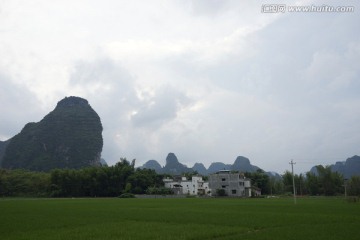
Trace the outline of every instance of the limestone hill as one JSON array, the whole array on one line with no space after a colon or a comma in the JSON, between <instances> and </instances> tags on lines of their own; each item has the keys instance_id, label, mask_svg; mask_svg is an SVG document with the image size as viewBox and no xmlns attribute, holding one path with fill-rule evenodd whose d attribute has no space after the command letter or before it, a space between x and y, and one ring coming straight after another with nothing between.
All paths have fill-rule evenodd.
<instances>
[{"instance_id":1,"label":"limestone hill","mask_svg":"<svg viewBox=\"0 0 360 240\"><path fill-rule=\"evenodd\" d=\"M1 164L2 167L11 169L20 168L41 171L47 171L56 168L80 168L88 166L100 165L100 157L103 145L102 132L102 126L99 115L92 109L87 100L77 97L66 97L59 102L54 110L48 114L39 122L26 124L20 133L8 140L6 145L2 143L3 149L3 154Z\"/></svg>"}]
</instances>

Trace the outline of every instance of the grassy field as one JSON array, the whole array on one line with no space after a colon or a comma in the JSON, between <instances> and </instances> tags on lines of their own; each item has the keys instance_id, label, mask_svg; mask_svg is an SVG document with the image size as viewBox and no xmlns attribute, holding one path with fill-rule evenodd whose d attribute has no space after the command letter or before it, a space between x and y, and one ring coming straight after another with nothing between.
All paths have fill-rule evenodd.
<instances>
[{"instance_id":1,"label":"grassy field","mask_svg":"<svg viewBox=\"0 0 360 240\"><path fill-rule=\"evenodd\" d=\"M342 239L360 239L360 203L348 203L342 199L330 198L308 198L298 199L298 204L294 205L291 198L277 199L203 199L197 198L169 199L95 199L0 199L0 239L82 239L86 240L97 239L263 239L307 239Z\"/></svg>"}]
</instances>

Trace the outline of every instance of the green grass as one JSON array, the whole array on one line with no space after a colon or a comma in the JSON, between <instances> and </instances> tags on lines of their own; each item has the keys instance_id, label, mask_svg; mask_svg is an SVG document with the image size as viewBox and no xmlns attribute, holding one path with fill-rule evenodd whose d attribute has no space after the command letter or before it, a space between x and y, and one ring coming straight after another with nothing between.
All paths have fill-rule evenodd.
<instances>
[{"instance_id":1,"label":"green grass","mask_svg":"<svg viewBox=\"0 0 360 240\"><path fill-rule=\"evenodd\" d=\"M201 199L197 198L179 199L95 199L0 199L0 239L82 239L86 240L97 239L262 239L307 239L342 239L360 239L360 203L348 203L342 199L330 198L308 198L298 199L298 204L294 205L291 198L269 199Z\"/></svg>"}]
</instances>

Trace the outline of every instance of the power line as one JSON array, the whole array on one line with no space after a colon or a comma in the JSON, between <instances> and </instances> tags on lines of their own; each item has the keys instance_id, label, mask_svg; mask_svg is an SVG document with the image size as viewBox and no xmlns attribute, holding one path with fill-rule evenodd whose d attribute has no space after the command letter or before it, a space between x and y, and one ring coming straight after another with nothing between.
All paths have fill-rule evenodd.
<instances>
[{"instance_id":1,"label":"power line","mask_svg":"<svg viewBox=\"0 0 360 240\"><path fill-rule=\"evenodd\" d=\"M297 161L297 163L320 163L322 162L331 160L332 161L346 161L346 159L339 157L316 157L302 158L296 157Z\"/></svg>"}]
</instances>

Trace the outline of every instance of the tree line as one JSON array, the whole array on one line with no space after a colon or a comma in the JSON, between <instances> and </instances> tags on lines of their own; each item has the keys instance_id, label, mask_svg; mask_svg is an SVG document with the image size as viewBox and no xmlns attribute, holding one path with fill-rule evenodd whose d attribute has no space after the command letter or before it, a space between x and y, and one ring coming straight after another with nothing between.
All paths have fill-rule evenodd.
<instances>
[{"instance_id":1,"label":"tree line","mask_svg":"<svg viewBox=\"0 0 360 240\"><path fill-rule=\"evenodd\" d=\"M349 179L345 179L340 173L332 171L330 166L326 166L318 165L316 168L316 173L310 171L304 174L294 174L295 189L296 195L310 195L315 196L319 195L328 196L344 195L347 190L347 195L356 196L360 196L360 176L353 176ZM269 183L270 189L274 194L293 194L293 176L291 172L287 171L281 176L283 177L279 180L273 179L269 179Z\"/></svg>"},{"instance_id":2,"label":"tree line","mask_svg":"<svg viewBox=\"0 0 360 240\"><path fill-rule=\"evenodd\" d=\"M305 195L318 196L316 195L329 196L344 195L346 190L346 194L350 196L360 196L360 176L354 176L349 179L345 179L340 173L332 171L330 166L317 165L316 168L316 173L310 171L305 174L294 174L295 189L296 195ZM245 173L245 177L251 179L251 185L260 189L263 195L293 195L293 176L291 172L287 171L280 177L270 176L260 169L255 172L249 173Z\"/></svg>"},{"instance_id":3,"label":"tree line","mask_svg":"<svg viewBox=\"0 0 360 240\"><path fill-rule=\"evenodd\" d=\"M170 190L165 188L162 179L170 175L161 174L157 174L154 170L134 168L134 160L132 163L121 157L120 161L113 166L91 167L76 170L74 169L56 169L49 172L36 172L25 170L12 170L0 169L0 196L3 197L106 197L115 197L125 193L134 194L171 194ZM342 175L336 172L332 172L330 167L317 166L317 174L310 172L303 174L295 174L294 177L297 195L324 195L328 196L343 195L346 187L347 195L360 196L360 176L353 176L352 178L345 180ZM293 190L293 176L288 170L280 177L271 177L261 170L251 173L245 173L245 176L251 180L252 186L260 188L263 195L291 195ZM183 174L189 179L198 173L193 172ZM204 180L208 179L205 175Z\"/></svg>"},{"instance_id":4,"label":"tree line","mask_svg":"<svg viewBox=\"0 0 360 240\"><path fill-rule=\"evenodd\" d=\"M34 197L115 197L124 193L141 194L167 194L168 192L163 186L163 180L164 175L157 174L154 170L146 169L139 169L134 167L134 161L131 163L124 158L113 166L91 167L76 170L74 169L55 169L50 172L36 172L25 170L10 170L0 169L0 196L12 196L23 197L27 196Z\"/></svg>"}]
</instances>

